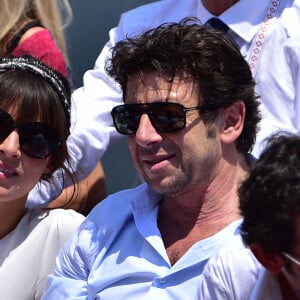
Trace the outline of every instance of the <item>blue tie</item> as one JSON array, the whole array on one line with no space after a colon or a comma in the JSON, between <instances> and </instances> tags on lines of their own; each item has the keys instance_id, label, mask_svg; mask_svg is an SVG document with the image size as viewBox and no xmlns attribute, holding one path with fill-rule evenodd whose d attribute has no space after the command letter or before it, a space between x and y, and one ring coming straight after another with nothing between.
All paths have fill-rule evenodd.
<instances>
[{"instance_id":1,"label":"blue tie","mask_svg":"<svg viewBox=\"0 0 300 300\"><path fill-rule=\"evenodd\" d=\"M211 18L204 24L215 29L217 29L224 32L225 33L227 33L229 29L229 27L222 21L218 18L215 17Z\"/></svg>"},{"instance_id":2,"label":"blue tie","mask_svg":"<svg viewBox=\"0 0 300 300\"><path fill-rule=\"evenodd\" d=\"M230 36L228 32L230 28L226 25L223 21L216 17L212 17L205 23L205 27L206 26L216 29L225 33L226 35L237 49L239 49L239 47L232 37Z\"/></svg>"}]
</instances>

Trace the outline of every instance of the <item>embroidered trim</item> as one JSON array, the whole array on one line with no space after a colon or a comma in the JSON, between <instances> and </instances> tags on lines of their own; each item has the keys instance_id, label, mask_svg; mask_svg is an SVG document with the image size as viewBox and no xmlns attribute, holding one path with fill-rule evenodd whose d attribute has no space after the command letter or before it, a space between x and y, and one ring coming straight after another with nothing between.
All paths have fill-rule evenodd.
<instances>
[{"instance_id":1,"label":"embroidered trim","mask_svg":"<svg viewBox=\"0 0 300 300\"><path fill-rule=\"evenodd\" d=\"M280 4L280 0L272 0L266 12L264 20L261 25L257 34L256 35L249 52L248 59L247 59L251 70L254 77L256 74L258 61L267 35L271 30L274 23L275 23L276 19L277 12Z\"/></svg>"}]
</instances>

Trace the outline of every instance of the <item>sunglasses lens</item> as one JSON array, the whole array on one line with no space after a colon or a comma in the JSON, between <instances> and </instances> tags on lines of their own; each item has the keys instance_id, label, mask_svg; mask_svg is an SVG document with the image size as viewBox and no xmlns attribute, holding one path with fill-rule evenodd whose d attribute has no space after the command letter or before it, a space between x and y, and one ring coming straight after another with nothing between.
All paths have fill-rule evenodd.
<instances>
[{"instance_id":1,"label":"sunglasses lens","mask_svg":"<svg viewBox=\"0 0 300 300\"><path fill-rule=\"evenodd\" d=\"M20 127L19 130L20 143L22 151L26 154L32 157L36 158L43 159L47 157L58 147L59 143L58 138L54 130L50 127L44 124L43 124L37 122L26 125Z\"/></svg>"},{"instance_id":2,"label":"sunglasses lens","mask_svg":"<svg viewBox=\"0 0 300 300\"><path fill-rule=\"evenodd\" d=\"M153 125L158 131L163 132L175 132L180 130L185 127L185 113L182 106L176 103L155 103L150 109L148 114Z\"/></svg>"},{"instance_id":3,"label":"sunglasses lens","mask_svg":"<svg viewBox=\"0 0 300 300\"><path fill-rule=\"evenodd\" d=\"M0 109L0 142L3 142L7 137L13 130L14 128L14 124L13 120L9 114L4 111Z\"/></svg>"},{"instance_id":4,"label":"sunglasses lens","mask_svg":"<svg viewBox=\"0 0 300 300\"><path fill-rule=\"evenodd\" d=\"M114 122L116 128L119 133L127 135L135 134L138 128L141 115L146 113L149 117L153 126L155 127L155 129L161 132L175 132L180 130L184 128L186 122L184 109L182 105L175 103L171 103L167 102L165 103L157 102L159 103L141 104L134 104L122 105L115 107L112 111L112 115Z\"/></svg>"},{"instance_id":5,"label":"sunglasses lens","mask_svg":"<svg viewBox=\"0 0 300 300\"><path fill-rule=\"evenodd\" d=\"M121 105L114 108L113 107L112 114L114 124L118 132L122 134L129 135L136 133L138 126L140 118L140 113L132 106Z\"/></svg>"}]
</instances>

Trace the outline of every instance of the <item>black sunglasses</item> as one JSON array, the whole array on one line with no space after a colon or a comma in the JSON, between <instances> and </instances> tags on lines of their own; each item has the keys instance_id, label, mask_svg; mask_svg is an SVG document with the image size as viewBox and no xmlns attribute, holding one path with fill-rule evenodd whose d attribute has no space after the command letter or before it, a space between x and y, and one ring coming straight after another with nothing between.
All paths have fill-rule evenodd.
<instances>
[{"instance_id":1,"label":"black sunglasses","mask_svg":"<svg viewBox=\"0 0 300 300\"><path fill-rule=\"evenodd\" d=\"M135 134L138 128L141 116L142 114L147 114L153 126L157 131L166 133L175 132L183 129L186 125L186 113L193 110L201 110L202 106L193 107L189 108L184 107L182 104L169 102L154 102L156 103L134 104L130 104L120 105L113 108L111 113L114 123L115 127L119 133L126 135L130 135Z\"/></svg>"},{"instance_id":2,"label":"black sunglasses","mask_svg":"<svg viewBox=\"0 0 300 300\"><path fill-rule=\"evenodd\" d=\"M16 125L14 121L10 115L6 112L0 109L0 143L2 143L9 135L13 130L17 129L19 136L19 141L21 150L27 155L36 158L40 159L44 159L48 157L60 144L56 133L54 129L47 125L42 123L36 122L25 124L20 124Z\"/></svg>"}]
</instances>

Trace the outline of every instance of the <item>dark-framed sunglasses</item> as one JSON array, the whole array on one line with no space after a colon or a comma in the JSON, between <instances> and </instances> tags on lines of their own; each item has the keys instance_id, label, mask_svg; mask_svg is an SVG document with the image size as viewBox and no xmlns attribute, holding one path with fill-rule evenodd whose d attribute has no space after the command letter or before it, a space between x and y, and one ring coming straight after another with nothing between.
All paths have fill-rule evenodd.
<instances>
[{"instance_id":1,"label":"dark-framed sunglasses","mask_svg":"<svg viewBox=\"0 0 300 300\"><path fill-rule=\"evenodd\" d=\"M11 116L6 112L0 109L0 143L2 143L9 135L12 131L17 130L19 135L19 139L20 147L21 151L27 155L39 159L44 159L48 157L59 145L59 140L57 134L53 128L45 124L38 122L29 123L23 124L16 124Z\"/></svg>"},{"instance_id":2,"label":"dark-framed sunglasses","mask_svg":"<svg viewBox=\"0 0 300 300\"><path fill-rule=\"evenodd\" d=\"M116 130L120 133L126 135L131 135L136 133L139 125L140 119L143 114L147 114L154 128L159 132L166 133L170 133L179 131L186 127L186 116L187 112L194 110L200 110L204 107L200 106L187 108L180 103L164 102L154 102L156 103L134 104L126 104L117 106L113 108L111 113Z\"/></svg>"}]
</instances>

